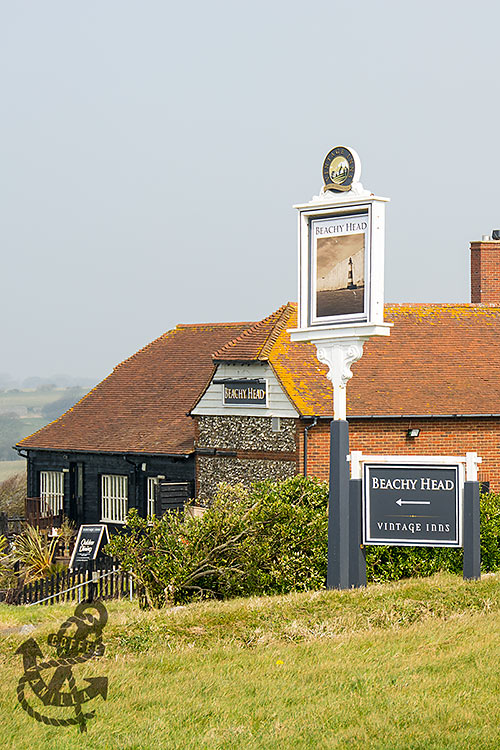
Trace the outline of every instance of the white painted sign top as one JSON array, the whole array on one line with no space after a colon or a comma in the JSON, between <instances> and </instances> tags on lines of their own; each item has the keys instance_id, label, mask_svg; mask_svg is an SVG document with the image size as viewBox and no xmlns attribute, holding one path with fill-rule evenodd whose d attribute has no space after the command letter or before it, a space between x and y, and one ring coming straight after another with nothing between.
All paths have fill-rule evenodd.
<instances>
[{"instance_id":1,"label":"white painted sign top","mask_svg":"<svg viewBox=\"0 0 500 750\"><path fill-rule=\"evenodd\" d=\"M325 184L320 193L307 203L295 205L298 212L299 266L299 304L297 328L290 330L291 341L315 343L318 349L318 359L329 366L329 377L334 387L334 414L336 419L346 419L345 387L352 374L349 367L362 355L364 341L374 335L389 336L391 325L384 322L384 261L385 205L389 200L365 190L359 180L361 165L355 150L339 146L329 152L323 164L323 178Z\"/></svg>"}]
</instances>

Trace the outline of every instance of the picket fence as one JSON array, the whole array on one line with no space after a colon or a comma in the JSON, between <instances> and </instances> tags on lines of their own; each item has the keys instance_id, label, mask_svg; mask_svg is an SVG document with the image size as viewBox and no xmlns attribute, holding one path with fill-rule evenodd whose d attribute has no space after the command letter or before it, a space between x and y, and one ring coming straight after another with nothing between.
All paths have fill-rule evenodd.
<instances>
[{"instance_id":1,"label":"picket fence","mask_svg":"<svg viewBox=\"0 0 500 750\"><path fill-rule=\"evenodd\" d=\"M98 598L105 600L118 599L127 597L131 599L137 594L135 581L130 575L119 570L113 561L105 565L93 562L88 564L85 569L64 571L43 579L32 581L16 588L1 592L1 599L6 603L20 605L27 605L40 604L47 605L61 602L90 600Z\"/></svg>"}]
</instances>

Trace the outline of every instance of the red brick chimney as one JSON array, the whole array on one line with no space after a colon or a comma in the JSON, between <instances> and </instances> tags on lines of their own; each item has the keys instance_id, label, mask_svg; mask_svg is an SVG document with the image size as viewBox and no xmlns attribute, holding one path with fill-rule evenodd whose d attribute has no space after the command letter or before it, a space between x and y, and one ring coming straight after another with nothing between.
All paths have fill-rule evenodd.
<instances>
[{"instance_id":1,"label":"red brick chimney","mask_svg":"<svg viewBox=\"0 0 500 750\"><path fill-rule=\"evenodd\" d=\"M471 303L495 303L500 305L500 240L494 240L487 236L483 236L482 241L471 242Z\"/></svg>"}]
</instances>

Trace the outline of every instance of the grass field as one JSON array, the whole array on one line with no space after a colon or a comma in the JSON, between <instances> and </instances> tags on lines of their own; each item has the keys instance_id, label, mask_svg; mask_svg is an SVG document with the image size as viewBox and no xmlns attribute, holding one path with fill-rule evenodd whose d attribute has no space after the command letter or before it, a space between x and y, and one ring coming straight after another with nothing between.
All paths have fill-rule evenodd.
<instances>
[{"instance_id":1,"label":"grass field","mask_svg":"<svg viewBox=\"0 0 500 750\"><path fill-rule=\"evenodd\" d=\"M104 632L107 652L98 662L75 667L74 674L79 686L85 677L106 675L109 679L108 701L98 697L91 702L97 716L89 722L88 734L80 735L76 728L47 727L32 720L16 702L16 684L23 671L15 650L27 636L14 631L29 623L45 657L51 654L46 639L72 612L70 605L24 608L0 606L0 655L3 677L0 687L2 748L113 749L175 748L180 750L338 748L398 750L491 749L500 747L500 575L487 575L481 582L465 583L459 578L443 574L430 579L371 586L359 592L313 592L276 597L198 604L156 612L140 612L134 602L110 602L108 624Z\"/></svg>"},{"instance_id":2,"label":"grass field","mask_svg":"<svg viewBox=\"0 0 500 750\"><path fill-rule=\"evenodd\" d=\"M83 388L58 388L46 389L40 388L38 389L25 389L0 391L0 462L15 460L17 453L11 447L24 437L32 434L56 418L82 397L88 390Z\"/></svg>"},{"instance_id":3,"label":"grass field","mask_svg":"<svg viewBox=\"0 0 500 750\"><path fill-rule=\"evenodd\" d=\"M0 483L12 476L19 473L26 473L26 459L19 459L21 460L5 461L0 461Z\"/></svg>"},{"instance_id":4,"label":"grass field","mask_svg":"<svg viewBox=\"0 0 500 750\"><path fill-rule=\"evenodd\" d=\"M54 388L49 390L37 389L16 389L0 392L0 409L3 411L16 411L24 408L29 407L38 412L44 406L62 397L65 393L65 389L59 388Z\"/></svg>"}]
</instances>

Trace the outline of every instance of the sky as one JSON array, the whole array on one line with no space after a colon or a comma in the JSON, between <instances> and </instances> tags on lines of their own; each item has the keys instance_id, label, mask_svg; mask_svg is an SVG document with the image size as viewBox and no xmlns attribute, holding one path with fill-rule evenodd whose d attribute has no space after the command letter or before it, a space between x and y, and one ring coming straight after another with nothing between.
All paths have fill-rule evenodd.
<instances>
[{"instance_id":1,"label":"sky","mask_svg":"<svg viewBox=\"0 0 500 750\"><path fill-rule=\"evenodd\" d=\"M498 175L500 164L498 83L500 6L497 2L366 0L319 0L307 4L293 0L213 1L123 0L0 0L0 250L2 257L0 308L0 370L21 378L59 373L101 379L119 362L179 322L259 320L289 300L297 300L296 205L319 193L323 158L334 145L352 146L361 157L363 187L391 199L386 216L386 302L469 302L469 242L500 227Z\"/></svg>"}]
</instances>

